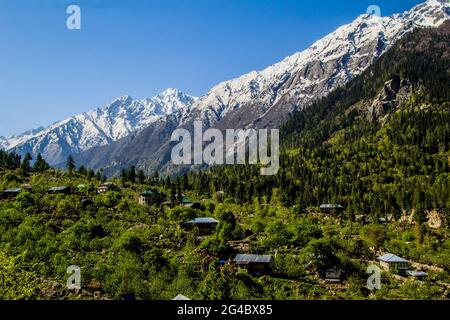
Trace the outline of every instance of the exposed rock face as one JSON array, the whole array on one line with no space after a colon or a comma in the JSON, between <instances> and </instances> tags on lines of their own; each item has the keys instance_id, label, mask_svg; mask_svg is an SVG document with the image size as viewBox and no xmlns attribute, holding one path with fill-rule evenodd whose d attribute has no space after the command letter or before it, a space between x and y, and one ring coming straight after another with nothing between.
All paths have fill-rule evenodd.
<instances>
[{"instance_id":1,"label":"exposed rock face","mask_svg":"<svg viewBox=\"0 0 450 320\"><path fill-rule=\"evenodd\" d=\"M408 100L412 93L412 88L409 80L405 79L401 80L400 78L396 77L388 81L385 84L382 91L369 107L367 112L368 120L371 121L377 120L389 112L392 111L400 105L402 101Z\"/></svg>"}]
</instances>

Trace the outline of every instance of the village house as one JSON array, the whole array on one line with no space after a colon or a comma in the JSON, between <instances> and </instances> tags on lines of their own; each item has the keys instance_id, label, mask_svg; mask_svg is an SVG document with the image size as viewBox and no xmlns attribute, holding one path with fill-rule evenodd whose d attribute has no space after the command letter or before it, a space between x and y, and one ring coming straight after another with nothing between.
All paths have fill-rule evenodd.
<instances>
[{"instance_id":1,"label":"village house","mask_svg":"<svg viewBox=\"0 0 450 320\"><path fill-rule=\"evenodd\" d=\"M419 270L419 271L410 270L406 272L407 275L413 278L420 279L422 279L428 276L428 274L426 272L422 271Z\"/></svg>"},{"instance_id":2,"label":"village house","mask_svg":"<svg viewBox=\"0 0 450 320\"><path fill-rule=\"evenodd\" d=\"M176 195L176 199L180 199L179 201L180 205L184 206L192 203L192 202L189 198L184 195L181 195L181 198Z\"/></svg>"},{"instance_id":3,"label":"village house","mask_svg":"<svg viewBox=\"0 0 450 320\"><path fill-rule=\"evenodd\" d=\"M320 204L320 209L321 213L328 215L332 215L337 214L343 211L344 207L342 205L338 204L322 204L321 206Z\"/></svg>"},{"instance_id":4,"label":"village house","mask_svg":"<svg viewBox=\"0 0 450 320\"><path fill-rule=\"evenodd\" d=\"M193 228L197 228L200 236L208 235L212 234L215 230L218 223L217 219L206 217L204 218L196 218L183 224L183 227L189 230Z\"/></svg>"},{"instance_id":5,"label":"village house","mask_svg":"<svg viewBox=\"0 0 450 320\"><path fill-rule=\"evenodd\" d=\"M342 279L342 271L337 269L327 269L325 272L325 281L331 283L341 283Z\"/></svg>"},{"instance_id":6,"label":"village house","mask_svg":"<svg viewBox=\"0 0 450 320\"><path fill-rule=\"evenodd\" d=\"M241 268L245 268L251 273L258 275L271 273L274 263L274 261L271 255L267 255L245 254L237 254L234 261L237 266Z\"/></svg>"},{"instance_id":7,"label":"village house","mask_svg":"<svg viewBox=\"0 0 450 320\"><path fill-rule=\"evenodd\" d=\"M2 192L2 199L13 199L20 194L23 190L22 188L14 188L10 189L7 189Z\"/></svg>"},{"instance_id":8,"label":"village house","mask_svg":"<svg viewBox=\"0 0 450 320\"><path fill-rule=\"evenodd\" d=\"M183 194L177 195L179 194L175 194L175 198L181 206L186 207L188 207L194 209L201 209L204 207L198 202L194 202L192 201L187 197Z\"/></svg>"},{"instance_id":9,"label":"village house","mask_svg":"<svg viewBox=\"0 0 450 320\"><path fill-rule=\"evenodd\" d=\"M97 189L97 193L100 194L108 192L112 190L115 190L116 186L111 182L107 182L105 183L101 183L99 187Z\"/></svg>"},{"instance_id":10,"label":"village house","mask_svg":"<svg viewBox=\"0 0 450 320\"><path fill-rule=\"evenodd\" d=\"M158 205L162 203L163 199L163 195L159 190L155 189L148 189L141 193L139 199L139 204L149 206Z\"/></svg>"},{"instance_id":11,"label":"village house","mask_svg":"<svg viewBox=\"0 0 450 320\"><path fill-rule=\"evenodd\" d=\"M383 268L388 271L392 271L396 270L402 272L407 271L409 268L409 263L408 261L393 254L389 253L386 254L377 258Z\"/></svg>"},{"instance_id":12,"label":"village house","mask_svg":"<svg viewBox=\"0 0 450 320\"><path fill-rule=\"evenodd\" d=\"M19 187L23 189L26 191L31 192L32 190L32 186L28 184L24 184Z\"/></svg>"},{"instance_id":13,"label":"village house","mask_svg":"<svg viewBox=\"0 0 450 320\"><path fill-rule=\"evenodd\" d=\"M178 196L176 193L175 198L181 206L182 205L186 205L192 203L192 202L189 198L184 195Z\"/></svg>"},{"instance_id":14,"label":"village house","mask_svg":"<svg viewBox=\"0 0 450 320\"><path fill-rule=\"evenodd\" d=\"M192 202L188 203L182 204L182 206L194 209L201 210L203 209L203 205L202 207L201 203L197 202Z\"/></svg>"},{"instance_id":15,"label":"village house","mask_svg":"<svg viewBox=\"0 0 450 320\"><path fill-rule=\"evenodd\" d=\"M56 186L58 187L53 187L47 190L47 193L50 194L71 194L71 188L67 186Z\"/></svg>"}]
</instances>

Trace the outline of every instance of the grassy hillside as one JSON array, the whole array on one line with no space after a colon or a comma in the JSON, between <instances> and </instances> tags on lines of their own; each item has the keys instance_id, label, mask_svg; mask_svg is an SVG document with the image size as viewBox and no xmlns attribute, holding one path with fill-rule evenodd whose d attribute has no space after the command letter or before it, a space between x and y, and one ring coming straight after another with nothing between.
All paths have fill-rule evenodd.
<instances>
[{"instance_id":1,"label":"grassy hillside","mask_svg":"<svg viewBox=\"0 0 450 320\"><path fill-rule=\"evenodd\" d=\"M448 266L450 246L447 228L431 229L423 223L406 224L394 222L384 225L373 223L366 224L315 214L299 215L294 208L283 207L276 195L267 203L236 204L231 198L221 201L183 190L187 196L202 203L202 211L179 206L168 208L140 206L137 202L138 193L150 186L161 189L170 197L171 191L168 186L177 191L181 189L168 181L147 181L143 184L117 180L118 190L99 195L94 191L101 181L76 173L70 174L52 170L31 173L29 177L22 177L17 170L2 170L1 185L16 186L27 183L33 187L32 192L23 192L14 199L0 201L0 266L2 277L0 284L0 297L4 299L30 298L35 299L100 299L119 298L122 294L133 293L139 299L170 299L181 293L191 298L204 299L327 299L404 298L437 299L448 298ZM430 276L421 284L415 280L399 277L391 273L385 273L382 290L371 293L366 287L366 269L380 253L388 250L419 263L425 264ZM256 276L230 263L235 253L271 253L276 261L271 275ZM195 231L184 230L180 225L192 218L205 216L215 217L220 221L216 231L210 236L197 237ZM81 266L82 292L71 292L65 286L68 276L66 270L69 265ZM80 182L88 185L86 190L69 195L52 195L44 193L47 188L58 185L77 186ZM322 278L321 271L334 267L339 268L345 272L342 285L328 285ZM93 203L85 208L80 204L83 198L92 199Z\"/></svg>"}]
</instances>

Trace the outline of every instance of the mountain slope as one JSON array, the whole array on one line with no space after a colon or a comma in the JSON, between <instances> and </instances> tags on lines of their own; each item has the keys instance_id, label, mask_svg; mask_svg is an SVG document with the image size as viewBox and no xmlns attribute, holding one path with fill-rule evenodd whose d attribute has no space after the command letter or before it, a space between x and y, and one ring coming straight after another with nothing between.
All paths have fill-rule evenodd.
<instances>
[{"instance_id":1,"label":"mountain slope","mask_svg":"<svg viewBox=\"0 0 450 320\"><path fill-rule=\"evenodd\" d=\"M190 177L189 181L198 181L187 188L197 188L198 192L210 193L213 185L215 190L223 190L227 196L239 202L252 202L256 197L269 199L274 195L286 205L302 209L326 203L339 203L345 206L347 215L366 214L376 221L391 214L398 220L404 210L410 212L414 209L419 220L427 210L437 210L448 223L450 216L450 20L437 29L416 30L400 41L361 75L304 110L298 112L282 127L280 140L284 142L281 148L279 173L273 176L261 176L258 167L249 165L220 166Z\"/></svg>"},{"instance_id":2,"label":"mountain slope","mask_svg":"<svg viewBox=\"0 0 450 320\"><path fill-rule=\"evenodd\" d=\"M285 115L297 108L301 108L317 98L326 94L331 90L344 84L355 76L359 74L394 43L415 27L439 26L448 16L448 1L442 1L430 0L401 15L395 15L388 17L381 17L365 14L360 16L352 23L342 26L332 33L321 39L305 50L288 57L282 61L259 72L251 72L239 78L224 82L216 86L191 106L192 112L202 118L206 126L210 126L225 117L232 118L225 122L232 124L236 127L251 126L264 127L270 124L279 125L285 118L280 116Z\"/></svg>"},{"instance_id":3,"label":"mountain slope","mask_svg":"<svg viewBox=\"0 0 450 320\"><path fill-rule=\"evenodd\" d=\"M6 138L0 138L0 147L7 150L13 150L22 155L28 152L34 155L41 153L50 164L57 164L63 162L71 154L76 154L91 148L109 144L126 136L133 132L141 130L157 120L191 105L197 99L174 89L168 89L151 99L135 100L128 96L119 97L104 108L80 114L58 122L46 128L41 128L24 133L20 135Z\"/></svg>"},{"instance_id":4,"label":"mountain slope","mask_svg":"<svg viewBox=\"0 0 450 320\"><path fill-rule=\"evenodd\" d=\"M205 128L214 127L222 130L226 129L252 127L277 127L286 120L294 111L302 109L313 101L327 94L360 74L397 41L417 27L440 26L448 17L448 5L445 1L430 0L403 14L398 14L388 17L380 17L363 14L350 24L341 27L329 35L313 44L310 48L295 54L260 72L252 72L241 77L218 84L188 108L173 114L169 121L159 120L138 134L119 141L110 146L91 150L82 155L78 161L97 169L101 167L107 168L109 173L117 173L119 169L126 166L135 165L147 171L162 170L169 172L183 168L173 168L168 161L170 156L170 134L176 127L182 127L192 131L193 121L201 120ZM120 150L128 150L121 154ZM130 150L133 156L129 158Z\"/></svg>"}]
</instances>

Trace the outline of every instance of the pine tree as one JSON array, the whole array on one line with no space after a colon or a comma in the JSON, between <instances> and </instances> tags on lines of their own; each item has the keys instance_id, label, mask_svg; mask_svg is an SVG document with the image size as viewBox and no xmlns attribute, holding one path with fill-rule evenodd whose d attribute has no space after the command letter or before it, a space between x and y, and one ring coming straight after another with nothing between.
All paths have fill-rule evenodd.
<instances>
[{"instance_id":1,"label":"pine tree","mask_svg":"<svg viewBox=\"0 0 450 320\"><path fill-rule=\"evenodd\" d=\"M21 172L24 176L28 176L31 170L30 162L32 159L32 157L30 153L26 153L26 154L22 162L21 167Z\"/></svg>"},{"instance_id":2,"label":"pine tree","mask_svg":"<svg viewBox=\"0 0 450 320\"><path fill-rule=\"evenodd\" d=\"M135 182L136 178L136 170L135 166L131 166L128 172L128 181L129 181L133 183Z\"/></svg>"},{"instance_id":3,"label":"pine tree","mask_svg":"<svg viewBox=\"0 0 450 320\"><path fill-rule=\"evenodd\" d=\"M75 163L74 159L71 154L67 159L66 166L66 168L69 173L69 175L72 175L75 169Z\"/></svg>"},{"instance_id":4,"label":"pine tree","mask_svg":"<svg viewBox=\"0 0 450 320\"><path fill-rule=\"evenodd\" d=\"M138 173L137 177L138 181L140 184L144 184L146 179L145 175L143 171L144 170L139 170Z\"/></svg>"}]
</instances>

